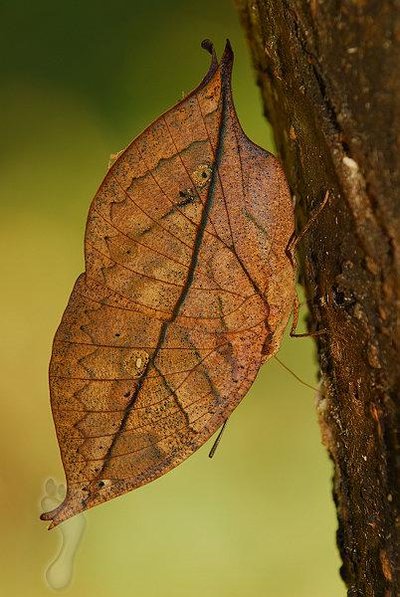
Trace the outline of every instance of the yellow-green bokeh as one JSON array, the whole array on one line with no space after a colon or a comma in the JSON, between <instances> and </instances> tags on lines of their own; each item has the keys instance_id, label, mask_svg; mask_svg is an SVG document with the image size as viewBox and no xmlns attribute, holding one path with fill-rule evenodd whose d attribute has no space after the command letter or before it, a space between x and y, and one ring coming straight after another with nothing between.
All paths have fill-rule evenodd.
<instances>
[{"instance_id":1,"label":"yellow-green bokeh","mask_svg":"<svg viewBox=\"0 0 400 597\"><path fill-rule=\"evenodd\" d=\"M6 0L1 7L3 30L0 40L2 62L0 82L1 160L1 295L2 335L0 345L2 372L0 381L2 413L0 492L2 520L0 594L9 597L44 597L52 593L42 575L58 546L58 530L49 533L38 517L44 482L49 476L62 480L62 470L49 406L47 372L52 338L76 276L83 270L82 242L88 204L105 172L109 154L117 151L157 116L198 83L208 65L208 56L199 47L203 37L213 38L220 53L228 36L236 52L234 95L244 130L258 143L271 149L271 138L265 122L243 34L230 0L107 0L34 0ZM207 458L208 446L159 481L88 512L86 532L78 552L73 582L63 593L72 597L201 597L335 597L345 594L337 573L339 565L334 538L336 523L330 492L331 467L320 441L313 394L272 361L263 368L256 382L232 418L213 462ZM311 340L286 340L279 356L301 377L314 383L317 369Z\"/></svg>"}]
</instances>

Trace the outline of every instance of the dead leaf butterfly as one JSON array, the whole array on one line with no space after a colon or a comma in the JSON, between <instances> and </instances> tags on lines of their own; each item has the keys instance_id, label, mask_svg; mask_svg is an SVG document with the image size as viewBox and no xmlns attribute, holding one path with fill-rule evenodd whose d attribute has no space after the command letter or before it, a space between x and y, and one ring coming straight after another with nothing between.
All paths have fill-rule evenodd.
<instances>
[{"instance_id":1,"label":"dead leaf butterfly","mask_svg":"<svg viewBox=\"0 0 400 597\"><path fill-rule=\"evenodd\" d=\"M262 363L277 352L295 299L294 268L286 250L294 231L294 211L285 176L276 158L250 141L243 132L235 112L231 92L232 51L229 41L219 64L211 41L201 44L213 55L210 67L202 83L183 100L152 123L114 160L91 204L85 236L85 272L78 277L55 337L49 373L52 410L67 481L67 496L59 507L41 515L54 527L71 516L152 481L178 465L200 447L223 424L248 391Z\"/></svg>"}]
</instances>

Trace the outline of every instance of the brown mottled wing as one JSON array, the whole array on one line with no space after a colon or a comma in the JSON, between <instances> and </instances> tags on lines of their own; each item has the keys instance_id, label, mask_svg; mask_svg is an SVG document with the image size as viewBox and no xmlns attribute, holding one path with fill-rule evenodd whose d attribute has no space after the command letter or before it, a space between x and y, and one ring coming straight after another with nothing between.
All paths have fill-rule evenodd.
<instances>
[{"instance_id":1,"label":"brown mottled wing","mask_svg":"<svg viewBox=\"0 0 400 597\"><path fill-rule=\"evenodd\" d=\"M217 63L214 51L210 70L198 88L136 138L111 166L90 207L85 240L86 271L78 279L55 337L50 368L51 404L68 485L66 500L56 509L41 516L54 526L77 513L147 483L175 467L203 444L231 413L251 386L262 362L277 350L294 300L294 271L284 251L294 228L292 204L285 179L277 160L270 154L251 143L241 130L232 104L230 82L233 55L228 42L221 64Z\"/></svg>"}]
</instances>

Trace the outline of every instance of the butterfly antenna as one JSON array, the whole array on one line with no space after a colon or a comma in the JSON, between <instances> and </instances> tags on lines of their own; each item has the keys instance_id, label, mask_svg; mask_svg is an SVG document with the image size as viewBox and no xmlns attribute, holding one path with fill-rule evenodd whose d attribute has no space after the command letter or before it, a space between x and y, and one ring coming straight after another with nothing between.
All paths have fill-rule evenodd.
<instances>
[{"instance_id":1,"label":"butterfly antenna","mask_svg":"<svg viewBox=\"0 0 400 597\"><path fill-rule=\"evenodd\" d=\"M220 442L227 423L228 419L226 419L222 426L214 443L209 453L209 458L213 458L214 455L217 449Z\"/></svg>"},{"instance_id":2,"label":"butterfly antenna","mask_svg":"<svg viewBox=\"0 0 400 597\"><path fill-rule=\"evenodd\" d=\"M315 387L309 384L303 380L298 376L287 366L275 355L274 356L274 357L279 364L297 380L303 385L311 389L316 392L319 390Z\"/></svg>"}]
</instances>

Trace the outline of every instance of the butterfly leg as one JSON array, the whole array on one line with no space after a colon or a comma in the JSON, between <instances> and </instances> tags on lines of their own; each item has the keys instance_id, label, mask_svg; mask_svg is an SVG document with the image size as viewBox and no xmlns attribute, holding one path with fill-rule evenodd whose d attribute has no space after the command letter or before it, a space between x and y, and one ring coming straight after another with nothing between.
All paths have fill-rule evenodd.
<instances>
[{"instance_id":1,"label":"butterfly leg","mask_svg":"<svg viewBox=\"0 0 400 597\"><path fill-rule=\"evenodd\" d=\"M211 449L209 453L209 458L213 458L214 455L217 449L220 442L227 423L228 419L226 419L221 428L217 436L216 440L215 440Z\"/></svg>"},{"instance_id":2,"label":"butterfly leg","mask_svg":"<svg viewBox=\"0 0 400 597\"><path fill-rule=\"evenodd\" d=\"M294 268L296 269L296 257L295 253L299 243L304 237L316 220L328 202L330 195L329 191L326 191L324 198L320 205L315 208L312 213L304 228L298 235L294 232L287 246L286 252ZM296 329L298 324L299 314L299 300L296 293L293 305L293 317L290 332L290 337L305 337L312 336L312 337L324 334L326 330L315 331L317 332L300 333L296 333Z\"/></svg>"},{"instance_id":3,"label":"butterfly leg","mask_svg":"<svg viewBox=\"0 0 400 597\"><path fill-rule=\"evenodd\" d=\"M316 207L312 212L306 224L303 229L297 236L295 231L289 241L286 251L289 258L294 266L296 262L295 252L298 245L318 218L320 214L327 204L330 197L330 193L328 189L325 194L321 204Z\"/></svg>"}]
</instances>

